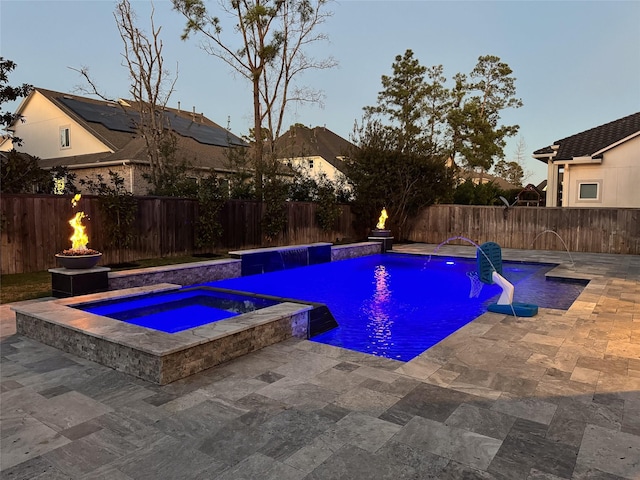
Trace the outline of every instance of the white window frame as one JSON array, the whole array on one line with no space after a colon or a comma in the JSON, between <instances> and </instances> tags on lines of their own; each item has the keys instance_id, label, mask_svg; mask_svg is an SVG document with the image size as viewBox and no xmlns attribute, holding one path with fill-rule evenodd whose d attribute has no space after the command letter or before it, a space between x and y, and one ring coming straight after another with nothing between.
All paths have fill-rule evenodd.
<instances>
[{"instance_id":1,"label":"white window frame","mask_svg":"<svg viewBox=\"0 0 640 480\"><path fill-rule=\"evenodd\" d=\"M60 149L62 150L71 148L70 137L70 125L65 125L60 127L59 132L59 141Z\"/></svg>"},{"instance_id":2,"label":"white window frame","mask_svg":"<svg viewBox=\"0 0 640 480\"><path fill-rule=\"evenodd\" d=\"M602 193L602 180L577 180L576 203L601 203ZM591 197L582 197L582 185L596 185L596 194L595 198Z\"/></svg>"}]
</instances>

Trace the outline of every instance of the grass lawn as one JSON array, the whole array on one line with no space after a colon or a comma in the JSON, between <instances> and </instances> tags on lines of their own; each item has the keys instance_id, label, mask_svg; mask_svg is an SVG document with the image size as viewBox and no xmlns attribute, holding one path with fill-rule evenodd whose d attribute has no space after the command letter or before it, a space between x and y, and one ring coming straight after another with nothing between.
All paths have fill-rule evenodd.
<instances>
[{"instance_id":1,"label":"grass lawn","mask_svg":"<svg viewBox=\"0 0 640 480\"><path fill-rule=\"evenodd\" d=\"M47 271L29 273L1 275L0 282L0 303L4 304L44 297L51 296L51 274ZM168 265L201 261L222 258L226 255L213 255L209 256L192 256L170 257L137 260L135 264L117 265L104 265L109 267L114 271L120 271L135 268L139 268Z\"/></svg>"}]
</instances>

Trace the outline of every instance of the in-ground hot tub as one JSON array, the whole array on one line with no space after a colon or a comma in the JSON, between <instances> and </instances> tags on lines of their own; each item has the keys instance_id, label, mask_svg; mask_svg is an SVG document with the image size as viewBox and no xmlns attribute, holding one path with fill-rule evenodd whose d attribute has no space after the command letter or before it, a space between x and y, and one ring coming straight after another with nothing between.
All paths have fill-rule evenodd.
<instances>
[{"instance_id":1,"label":"in-ground hot tub","mask_svg":"<svg viewBox=\"0 0 640 480\"><path fill-rule=\"evenodd\" d=\"M121 300L135 301L151 294L175 294L181 285L161 284L15 306L17 332L45 344L158 384L166 384L291 337L308 338L310 320L315 310L320 310L317 305L291 302L287 300L263 302L248 295L243 299L250 303L259 303L261 307L245 313L231 314L225 318L172 333L144 327L77 308L91 305L101 307L118 305Z\"/></svg>"},{"instance_id":2,"label":"in-ground hot tub","mask_svg":"<svg viewBox=\"0 0 640 480\"><path fill-rule=\"evenodd\" d=\"M194 287L137 296L95 301L73 305L72 307L88 312L167 333L176 333L276 305L282 302L274 298L268 298L264 296L250 295L206 287Z\"/></svg>"}]
</instances>

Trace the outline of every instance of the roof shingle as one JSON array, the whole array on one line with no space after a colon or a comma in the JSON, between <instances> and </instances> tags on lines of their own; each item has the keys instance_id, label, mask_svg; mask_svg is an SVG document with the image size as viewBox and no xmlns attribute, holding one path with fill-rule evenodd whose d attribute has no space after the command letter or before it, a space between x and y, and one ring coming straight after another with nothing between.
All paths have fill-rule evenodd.
<instances>
[{"instance_id":1,"label":"roof shingle","mask_svg":"<svg viewBox=\"0 0 640 480\"><path fill-rule=\"evenodd\" d=\"M577 157L592 156L598 152L626 138L636 134L640 134L640 112L628 116L565 138L554 142L554 144L559 146L557 153L553 158L554 161L563 160L570 160ZM534 157L544 157L553 154L554 150L551 145L534 152Z\"/></svg>"}]
</instances>

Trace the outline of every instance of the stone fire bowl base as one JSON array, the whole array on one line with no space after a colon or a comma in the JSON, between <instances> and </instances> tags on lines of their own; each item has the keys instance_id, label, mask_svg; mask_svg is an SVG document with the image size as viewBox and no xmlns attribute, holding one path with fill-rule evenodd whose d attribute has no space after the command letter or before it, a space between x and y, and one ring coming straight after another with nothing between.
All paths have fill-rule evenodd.
<instances>
[{"instance_id":1,"label":"stone fire bowl base","mask_svg":"<svg viewBox=\"0 0 640 480\"><path fill-rule=\"evenodd\" d=\"M97 254L85 255L68 255L56 254L55 256L60 266L64 268L73 269L89 269L93 267L98 263L102 256L102 252Z\"/></svg>"}]
</instances>

